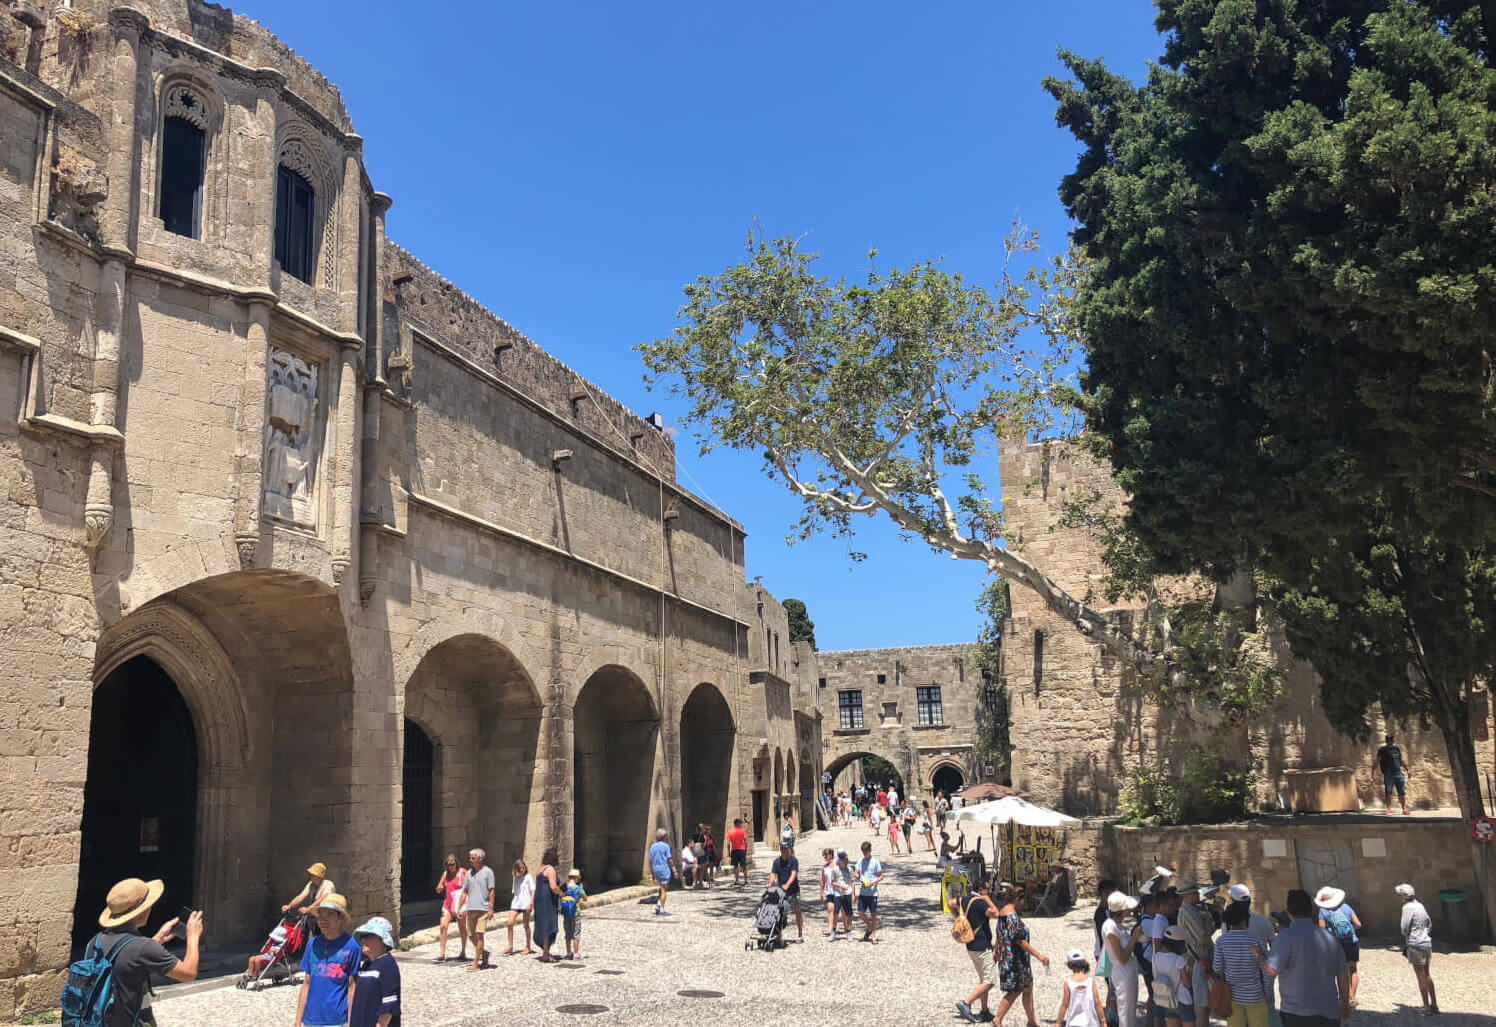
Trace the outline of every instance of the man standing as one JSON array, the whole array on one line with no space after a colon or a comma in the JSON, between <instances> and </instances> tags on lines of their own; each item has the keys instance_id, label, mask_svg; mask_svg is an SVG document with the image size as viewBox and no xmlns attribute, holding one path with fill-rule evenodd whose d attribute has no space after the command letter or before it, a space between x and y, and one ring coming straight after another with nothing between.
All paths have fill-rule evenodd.
<instances>
[{"instance_id":1,"label":"man standing","mask_svg":"<svg viewBox=\"0 0 1496 1027\"><path fill-rule=\"evenodd\" d=\"M865 932L862 940L877 944L878 940L876 934L878 923L877 911L878 887L884 876L883 866L872 854L872 844L865 840L861 845L862 858L856 864L857 906L859 914L865 925Z\"/></svg>"},{"instance_id":2,"label":"man standing","mask_svg":"<svg viewBox=\"0 0 1496 1027\"><path fill-rule=\"evenodd\" d=\"M1178 915L1178 925L1186 932L1188 951L1194 962L1191 989L1194 1004L1194 1022L1197 1027L1208 1027L1210 1019L1208 1003L1209 987L1207 968L1213 965L1214 945L1213 938L1216 928L1214 917L1205 902L1216 891L1215 886L1205 886L1197 883L1186 887L1179 894L1181 904Z\"/></svg>"},{"instance_id":3,"label":"man standing","mask_svg":"<svg viewBox=\"0 0 1496 1027\"><path fill-rule=\"evenodd\" d=\"M1308 893L1301 889L1294 889L1287 894L1287 909L1292 921L1277 937L1271 955L1260 960L1265 972L1278 979L1280 1010L1285 1027L1336 1027L1351 1014L1349 973L1342 947L1331 934L1317 926L1315 906Z\"/></svg>"},{"instance_id":4,"label":"man standing","mask_svg":"<svg viewBox=\"0 0 1496 1027\"><path fill-rule=\"evenodd\" d=\"M495 878L492 868L485 865L486 851L480 848L475 848L469 852L470 870L464 887L465 897L465 912L469 936L473 942L475 955L469 971L488 967L488 955L485 949L484 937L489 916L493 909Z\"/></svg>"},{"instance_id":5,"label":"man standing","mask_svg":"<svg viewBox=\"0 0 1496 1027\"><path fill-rule=\"evenodd\" d=\"M1403 901L1400 923L1400 928L1404 943L1405 956L1414 970L1425 1012L1435 1014L1439 1012L1435 990L1430 974L1430 965L1432 949L1431 920L1424 905L1416 899L1415 889L1411 884L1403 883L1396 886L1395 892Z\"/></svg>"},{"instance_id":6,"label":"man standing","mask_svg":"<svg viewBox=\"0 0 1496 1027\"><path fill-rule=\"evenodd\" d=\"M747 857L747 834L741 818L733 820L733 826L726 834L734 883L746 885L748 881L746 861Z\"/></svg>"},{"instance_id":7,"label":"man standing","mask_svg":"<svg viewBox=\"0 0 1496 1027\"><path fill-rule=\"evenodd\" d=\"M667 831L662 828L657 830L656 841L649 847L648 856L652 875L658 888L656 907L656 914L663 916L671 915L665 908L668 886L673 874L674 861L670 846L666 840Z\"/></svg>"},{"instance_id":8,"label":"man standing","mask_svg":"<svg viewBox=\"0 0 1496 1027\"><path fill-rule=\"evenodd\" d=\"M1244 906L1248 914L1247 933L1258 942L1264 952L1269 952L1278 934L1271 918L1251 910L1251 893L1249 887L1242 882L1229 887L1228 895L1232 904ZM1277 1009L1276 993L1271 981L1267 981L1265 990L1268 1007L1268 1015L1269 1027L1280 1027L1282 1022Z\"/></svg>"},{"instance_id":9,"label":"man standing","mask_svg":"<svg viewBox=\"0 0 1496 1027\"><path fill-rule=\"evenodd\" d=\"M1411 815L1406 803L1406 765L1401 749L1394 743L1394 735L1390 733L1385 736L1385 744L1377 750L1376 758L1384 781L1385 813L1391 816L1393 790L1397 792L1404 815Z\"/></svg>"},{"instance_id":10,"label":"man standing","mask_svg":"<svg viewBox=\"0 0 1496 1027\"><path fill-rule=\"evenodd\" d=\"M794 912L797 931L797 940L803 941L803 916L800 899L800 884L798 876L799 865L791 844L787 842L781 842L780 856L773 861L768 886L772 887L777 884L785 893L787 906Z\"/></svg>"},{"instance_id":11,"label":"man standing","mask_svg":"<svg viewBox=\"0 0 1496 1027\"><path fill-rule=\"evenodd\" d=\"M99 924L103 929L90 944L89 953L97 946L99 953L111 959L114 997L106 1027L129 1027L134 1024L154 1026L156 1022L149 1004L151 975L161 975L175 981L190 982L197 977L200 940L203 928L202 911L193 912L186 925L186 953L180 961L163 947L180 920L169 920L151 937L141 933L153 907L164 891L164 881L131 878L119 882L107 893L105 910L99 915Z\"/></svg>"}]
</instances>

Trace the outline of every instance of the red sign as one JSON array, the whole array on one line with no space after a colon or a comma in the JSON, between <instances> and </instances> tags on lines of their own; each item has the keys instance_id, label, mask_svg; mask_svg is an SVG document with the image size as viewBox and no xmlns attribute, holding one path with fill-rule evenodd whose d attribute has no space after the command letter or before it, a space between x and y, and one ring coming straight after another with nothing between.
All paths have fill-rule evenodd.
<instances>
[{"instance_id":1,"label":"red sign","mask_svg":"<svg viewBox=\"0 0 1496 1027\"><path fill-rule=\"evenodd\" d=\"M1496 821L1486 815L1472 819L1470 830L1472 837L1477 841L1483 843L1490 843L1496 840Z\"/></svg>"}]
</instances>

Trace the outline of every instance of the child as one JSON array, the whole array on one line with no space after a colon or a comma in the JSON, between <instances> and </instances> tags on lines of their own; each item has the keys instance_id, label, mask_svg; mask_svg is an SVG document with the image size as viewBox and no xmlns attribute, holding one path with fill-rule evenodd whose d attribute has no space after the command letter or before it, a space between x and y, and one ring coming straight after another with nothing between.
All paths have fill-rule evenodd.
<instances>
[{"instance_id":1,"label":"child","mask_svg":"<svg viewBox=\"0 0 1496 1027\"><path fill-rule=\"evenodd\" d=\"M349 1027L400 1027L401 1020L400 999L400 975L397 963L391 953L395 946L391 924L385 918L376 916L353 932L367 963L358 974L359 983L352 1000Z\"/></svg>"},{"instance_id":2,"label":"child","mask_svg":"<svg viewBox=\"0 0 1496 1027\"><path fill-rule=\"evenodd\" d=\"M517 920L522 920L525 943L523 954L528 955L533 951L531 944L531 911L534 899L534 881L529 875L526 863L523 859L517 859L513 865L512 896L507 925L508 935L508 945L501 955L510 955L515 953L514 942L514 930Z\"/></svg>"},{"instance_id":3,"label":"child","mask_svg":"<svg viewBox=\"0 0 1496 1027\"><path fill-rule=\"evenodd\" d=\"M348 1022L350 1001L354 993L361 957L360 943L346 933L348 916L346 898L333 892L320 901L316 911L319 934L306 946L300 967L305 976L298 999L295 1027L341 1027Z\"/></svg>"},{"instance_id":4,"label":"child","mask_svg":"<svg viewBox=\"0 0 1496 1027\"><path fill-rule=\"evenodd\" d=\"M571 960L579 959L581 927L580 920L582 907L586 898L586 893L581 883L581 875L578 869L574 868L569 871L568 878L560 904L563 920L564 938L568 951L567 958Z\"/></svg>"},{"instance_id":5,"label":"child","mask_svg":"<svg viewBox=\"0 0 1496 1027\"><path fill-rule=\"evenodd\" d=\"M1100 1027L1104 1021L1101 1000L1094 978L1090 973L1090 963L1079 949L1067 952L1066 965L1072 975L1064 984L1064 990L1054 1027Z\"/></svg>"}]
</instances>

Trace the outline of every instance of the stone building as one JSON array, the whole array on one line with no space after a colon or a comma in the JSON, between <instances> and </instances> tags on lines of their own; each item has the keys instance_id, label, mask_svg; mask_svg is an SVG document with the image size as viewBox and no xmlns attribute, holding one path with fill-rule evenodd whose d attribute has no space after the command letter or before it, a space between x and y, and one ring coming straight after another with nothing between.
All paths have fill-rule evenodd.
<instances>
[{"instance_id":1,"label":"stone building","mask_svg":"<svg viewBox=\"0 0 1496 1027\"><path fill-rule=\"evenodd\" d=\"M338 90L257 23L200 0L77 0L53 8L0 0L0 826L0 1017L56 1004L62 966L91 929L109 883L130 874L167 880L162 915L187 903L206 910L210 946L229 952L259 939L312 860L324 861L357 915L401 915L401 898L429 895L443 853L483 845L496 867L554 845L597 886L639 880L652 833L770 813L819 772L816 707L794 670L782 608L745 581L743 528L675 482L672 441L385 238L391 198L375 190Z\"/></svg>"},{"instance_id":2,"label":"stone building","mask_svg":"<svg viewBox=\"0 0 1496 1027\"><path fill-rule=\"evenodd\" d=\"M1119 793L1140 760L1196 735L1198 729L1176 711L1148 702L1124 668L1023 588L1011 588L1011 616L1003 632L1002 667L1008 695L1013 786L1076 814L1116 812ZM1124 500L1105 467L1061 443L999 442L999 468L1010 542L1073 596L1101 595L1103 575L1098 546L1084 529L1061 527L1059 520L1066 498L1081 489L1120 505ZM1283 694L1273 711L1248 733L1249 764L1255 772L1258 807L1277 808L1304 773L1346 767L1361 804L1381 809L1381 779L1374 762L1377 742L1362 746L1335 732L1320 710L1318 677L1279 640L1275 644L1288 673ZM1415 725L1376 723L1374 737L1393 729L1409 762L1409 796L1419 807L1449 807L1457 804L1441 735ZM1474 713L1482 775L1492 773L1491 712L1483 702ZM1103 613L1124 618L1138 614L1139 606L1101 607Z\"/></svg>"},{"instance_id":3,"label":"stone building","mask_svg":"<svg viewBox=\"0 0 1496 1027\"><path fill-rule=\"evenodd\" d=\"M817 652L816 697L822 718L825 770L834 780L851 771L838 786L857 780L857 766L863 756L876 755L892 763L914 795L929 796L936 790L951 791L983 778L984 767L975 766L974 734L981 679L974 667L972 645L935 645L915 647Z\"/></svg>"}]
</instances>

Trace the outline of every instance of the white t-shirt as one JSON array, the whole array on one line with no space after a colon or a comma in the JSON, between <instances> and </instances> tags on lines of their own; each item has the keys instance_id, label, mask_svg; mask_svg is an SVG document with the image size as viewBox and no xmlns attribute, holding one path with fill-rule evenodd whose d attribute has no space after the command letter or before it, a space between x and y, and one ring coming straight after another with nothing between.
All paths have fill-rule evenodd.
<instances>
[{"instance_id":1,"label":"white t-shirt","mask_svg":"<svg viewBox=\"0 0 1496 1027\"><path fill-rule=\"evenodd\" d=\"M684 845L681 850L681 861L683 869L694 867L698 861L691 845Z\"/></svg>"},{"instance_id":2,"label":"white t-shirt","mask_svg":"<svg viewBox=\"0 0 1496 1027\"><path fill-rule=\"evenodd\" d=\"M1107 942L1107 938L1116 937L1119 948L1125 948L1130 935L1130 930L1125 929L1112 918L1108 918L1104 923L1102 929L1103 952L1108 954L1112 951ZM1118 974L1136 977L1139 972L1139 965L1135 954L1124 964L1118 963L1115 955L1111 955L1113 981Z\"/></svg>"},{"instance_id":3,"label":"white t-shirt","mask_svg":"<svg viewBox=\"0 0 1496 1027\"><path fill-rule=\"evenodd\" d=\"M534 878L529 875L525 875L514 879L513 892L510 909L518 911L528 910L533 899L534 891Z\"/></svg>"},{"instance_id":4,"label":"white t-shirt","mask_svg":"<svg viewBox=\"0 0 1496 1027\"><path fill-rule=\"evenodd\" d=\"M1142 951L1144 958L1151 960L1155 957L1155 949L1154 942L1161 940L1168 926L1167 916L1160 914L1143 917L1142 922L1144 937L1148 940Z\"/></svg>"},{"instance_id":5,"label":"white t-shirt","mask_svg":"<svg viewBox=\"0 0 1496 1027\"><path fill-rule=\"evenodd\" d=\"M1191 1009L1194 1003L1189 981L1184 973L1187 962L1186 957L1161 949L1152 959L1155 988L1161 982L1165 984L1173 994L1175 1008Z\"/></svg>"}]
</instances>

